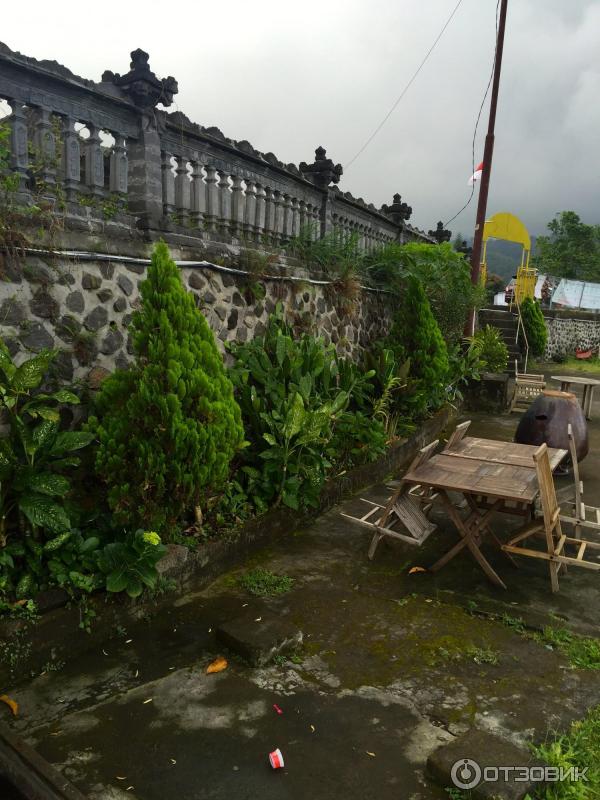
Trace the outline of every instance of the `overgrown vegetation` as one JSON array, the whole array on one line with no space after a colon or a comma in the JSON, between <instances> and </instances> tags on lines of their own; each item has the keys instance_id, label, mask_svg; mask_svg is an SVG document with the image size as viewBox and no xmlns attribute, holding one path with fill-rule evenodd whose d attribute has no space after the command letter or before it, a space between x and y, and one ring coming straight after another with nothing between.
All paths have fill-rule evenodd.
<instances>
[{"instance_id":1,"label":"overgrown vegetation","mask_svg":"<svg viewBox=\"0 0 600 800\"><path fill-rule=\"evenodd\" d=\"M243 574L239 579L240 586L253 595L262 596L275 596L286 593L293 587L294 581L291 577L283 575L277 575L270 571L263 568L257 568Z\"/></svg>"},{"instance_id":2,"label":"overgrown vegetation","mask_svg":"<svg viewBox=\"0 0 600 800\"><path fill-rule=\"evenodd\" d=\"M442 292L468 292L456 288L468 273L462 258L435 247L389 245L377 253L363 253L356 238L334 234L317 241L307 235L291 244L296 256L312 267L316 264L333 280L331 293L340 317L354 313L362 282L379 281L400 300L388 339L375 343L359 364L339 355L334 345L327 345L289 309L278 306L262 336L229 346L233 364L227 370L205 318L186 289L164 243L156 246L148 276L141 286L142 301L129 326L136 361L129 371L117 371L103 382L84 430L69 430L61 408L79 403L78 395L67 388L52 390L48 376L55 353L45 351L17 367L3 346L0 352L1 400L10 435L0 440L0 497L4 510L0 530L0 600L10 608L48 586L61 586L81 603L82 628L88 629L96 611L84 598L98 588L135 597L161 588L156 565L165 551L161 539L193 545L208 535L223 535L249 517L283 503L294 510L316 507L326 478L378 459L392 442L413 430L417 420L460 395L460 388L483 365L482 347L460 341L464 313L456 305L450 316L443 316ZM261 258L242 252L250 275L245 292L249 303L263 298L262 275L273 267L271 254ZM277 591L266 575L253 575L248 591ZM80 467L75 491L68 473ZM90 451L82 468L77 450Z\"/></svg>"},{"instance_id":3,"label":"overgrown vegetation","mask_svg":"<svg viewBox=\"0 0 600 800\"><path fill-rule=\"evenodd\" d=\"M507 347L503 339L499 329L487 324L485 327L477 331L470 341L474 344L477 350L480 369L492 372L502 372L507 368L509 354Z\"/></svg>"},{"instance_id":4,"label":"overgrown vegetation","mask_svg":"<svg viewBox=\"0 0 600 800\"><path fill-rule=\"evenodd\" d=\"M235 362L231 373L249 444L241 454L241 481L259 511L281 503L295 509L307 506L316 506L325 477L335 461L350 465L372 460L380 454L385 443L384 423L374 418L365 420L364 411L371 406L373 371L365 372L348 360L339 358L333 346L326 346L322 340L305 333L295 338L280 306L270 320L265 334L247 343L230 345Z\"/></svg>"}]
</instances>

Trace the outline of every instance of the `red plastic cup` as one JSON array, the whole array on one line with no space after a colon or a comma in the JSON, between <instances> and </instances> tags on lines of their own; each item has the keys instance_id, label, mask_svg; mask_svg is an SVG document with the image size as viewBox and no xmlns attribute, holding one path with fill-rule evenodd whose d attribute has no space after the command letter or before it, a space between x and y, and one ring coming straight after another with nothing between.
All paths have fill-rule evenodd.
<instances>
[{"instance_id":1,"label":"red plastic cup","mask_svg":"<svg viewBox=\"0 0 600 800\"><path fill-rule=\"evenodd\" d=\"M272 768L275 769L284 768L284 759L282 754L279 748L269 754L269 761Z\"/></svg>"}]
</instances>

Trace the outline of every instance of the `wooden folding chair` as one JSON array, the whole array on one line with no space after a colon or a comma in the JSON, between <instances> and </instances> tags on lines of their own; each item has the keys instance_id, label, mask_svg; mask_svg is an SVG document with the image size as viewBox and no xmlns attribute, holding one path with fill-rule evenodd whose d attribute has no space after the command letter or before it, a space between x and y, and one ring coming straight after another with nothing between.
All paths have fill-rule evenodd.
<instances>
[{"instance_id":1,"label":"wooden folding chair","mask_svg":"<svg viewBox=\"0 0 600 800\"><path fill-rule=\"evenodd\" d=\"M537 473L542 511L542 518L534 520L526 526L502 548L505 552L548 561L552 591L557 592L559 588L558 577L561 569L566 569L567 565L581 566L589 569L600 570L600 563L596 561L585 561L583 557L587 548L600 550L600 544L566 536L562 532L559 506L556 495L548 453L547 445L543 443L533 455ZM524 541L532 536L541 537L545 540L545 550L538 550L523 546ZM573 546L577 552L576 556L566 556L567 546Z\"/></svg>"},{"instance_id":2,"label":"wooden folding chair","mask_svg":"<svg viewBox=\"0 0 600 800\"><path fill-rule=\"evenodd\" d=\"M448 439L446 445L446 449L448 449L462 440L471 424L471 420L468 420L458 425Z\"/></svg>"},{"instance_id":3,"label":"wooden folding chair","mask_svg":"<svg viewBox=\"0 0 600 800\"><path fill-rule=\"evenodd\" d=\"M518 363L515 359L515 387L510 409L510 412L518 412L526 410L531 403L542 393L546 386L545 378L543 374L524 373L518 373Z\"/></svg>"},{"instance_id":4,"label":"wooden folding chair","mask_svg":"<svg viewBox=\"0 0 600 800\"><path fill-rule=\"evenodd\" d=\"M436 527L427 518L421 504L428 506L434 501L435 496L419 497L410 493L408 484L401 480L399 485L388 500L385 506L363 498L360 500L372 507L360 518L342 512L343 516L365 527L372 528L374 532L368 553L369 559L373 558L379 542L386 537L394 538L419 547ZM430 458L438 443L438 439L420 450L411 464L408 471L412 471ZM407 533L401 532L398 527L406 529Z\"/></svg>"},{"instance_id":5,"label":"wooden folding chair","mask_svg":"<svg viewBox=\"0 0 600 800\"><path fill-rule=\"evenodd\" d=\"M560 521L573 525L575 530L575 538L581 539L581 530L583 526L600 532L600 508L585 504L583 497L583 482L580 478L575 438L570 422L568 425L568 436L570 453L573 472L574 484L574 499L563 500L561 504L569 506L572 513L560 515Z\"/></svg>"}]
</instances>

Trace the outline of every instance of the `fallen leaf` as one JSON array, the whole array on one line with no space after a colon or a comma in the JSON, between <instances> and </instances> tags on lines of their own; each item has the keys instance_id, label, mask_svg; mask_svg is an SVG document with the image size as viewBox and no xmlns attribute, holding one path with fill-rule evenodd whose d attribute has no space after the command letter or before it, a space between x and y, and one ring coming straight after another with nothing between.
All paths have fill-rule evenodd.
<instances>
[{"instance_id":1,"label":"fallen leaf","mask_svg":"<svg viewBox=\"0 0 600 800\"><path fill-rule=\"evenodd\" d=\"M139 670L136 669L135 676L133 677L137 678L139 675Z\"/></svg>"},{"instance_id":2,"label":"fallen leaf","mask_svg":"<svg viewBox=\"0 0 600 800\"><path fill-rule=\"evenodd\" d=\"M313 732L314 733L316 729L315 730L315 726L311 724L310 727L311 728L311 732Z\"/></svg>"},{"instance_id":3,"label":"fallen leaf","mask_svg":"<svg viewBox=\"0 0 600 800\"><path fill-rule=\"evenodd\" d=\"M126 787L126 791L129 791L134 789L134 786L133 785Z\"/></svg>"},{"instance_id":4,"label":"fallen leaf","mask_svg":"<svg viewBox=\"0 0 600 800\"><path fill-rule=\"evenodd\" d=\"M127 779L126 776L117 776L119 775L115 776L117 780L125 780Z\"/></svg>"},{"instance_id":5,"label":"fallen leaf","mask_svg":"<svg viewBox=\"0 0 600 800\"><path fill-rule=\"evenodd\" d=\"M209 664L206 670L206 674L211 674L218 673L224 670L228 667L228 661L223 657L217 657L214 661Z\"/></svg>"},{"instance_id":6,"label":"fallen leaf","mask_svg":"<svg viewBox=\"0 0 600 800\"><path fill-rule=\"evenodd\" d=\"M132 642L133 640L131 639L129 639L124 642L127 644L128 644Z\"/></svg>"},{"instance_id":7,"label":"fallen leaf","mask_svg":"<svg viewBox=\"0 0 600 800\"><path fill-rule=\"evenodd\" d=\"M259 617L254 620L256 622L260 622L262 619L262 617Z\"/></svg>"},{"instance_id":8,"label":"fallen leaf","mask_svg":"<svg viewBox=\"0 0 600 800\"><path fill-rule=\"evenodd\" d=\"M419 566L414 566L416 567L412 567L409 571L408 574L422 573L428 571L424 568Z\"/></svg>"},{"instance_id":9,"label":"fallen leaf","mask_svg":"<svg viewBox=\"0 0 600 800\"><path fill-rule=\"evenodd\" d=\"M248 606L248 603L244 603L242 606L242 608L244 608Z\"/></svg>"},{"instance_id":10,"label":"fallen leaf","mask_svg":"<svg viewBox=\"0 0 600 800\"><path fill-rule=\"evenodd\" d=\"M366 751L366 754L371 757L376 757L376 754L372 752L368 751Z\"/></svg>"},{"instance_id":11,"label":"fallen leaf","mask_svg":"<svg viewBox=\"0 0 600 800\"><path fill-rule=\"evenodd\" d=\"M143 704L147 704L152 702L153 700L153 698L149 698L144 701L143 700Z\"/></svg>"},{"instance_id":12,"label":"fallen leaf","mask_svg":"<svg viewBox=\"0 0 600 800\"><path fill-rule=\"evenodd\" d=\"M0 695L0 701L6 704L10 709L12 713L15 718L18 714L18 707L19 709L18 703L13 700L7 695L3 694L4 695Z\"/></svg>"},{"instance_id":13,"label":"fallen leaf","mask_svg":"<svg viewBox=\"0 0 600 800\"><path fill-rule=\"evenodd\" d=\"M171 758L170 760L173 765L175 765L177 763L175 759Z\"/></svg>"},{"instance_id":14,"label":"fallen leaf","mask_svg":"<svg viewBox=\"0 0 600 800\"><path fill-rule=\"evenodd\" d=\"M273 704L273 707L277 714L282 715L283 713L282 709L276 704Z\"/></svg>"}]
</instances>

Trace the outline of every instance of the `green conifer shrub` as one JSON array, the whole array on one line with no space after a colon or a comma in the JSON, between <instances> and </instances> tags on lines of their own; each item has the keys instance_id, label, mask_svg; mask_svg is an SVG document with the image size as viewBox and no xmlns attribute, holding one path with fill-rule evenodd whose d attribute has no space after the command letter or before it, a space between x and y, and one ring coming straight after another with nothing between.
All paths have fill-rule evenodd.
<instances>
[{"instance_id":1,"label":"green conifer shrub","mask_svg":"<svg viewBox=\"0 0 600 800\"><path fill-rule=\"evenodd\" d=\"M428 300L420 281L414 276L410 275L406 278L405 287L400 298L399 307L390 330L386 344L393 352L398 364L410 359L410 375L409 390L403 393L402 400L411 416L419 417L429 410L438 409L445 401L449 372L448 351L439 327L434 317Z\"/></svg>"},{"instance_id":2,"label":"green conifer shrub","mask_svg":"<svg viewBox=\"0 0 600 800\"><path fill-rule=\"evenodd\" d=\"M202 313L196 308L193 296L184 289L179 272L164 243L159 243L154 250L147 278L141 285L142 307L133 316L130 328L136 360L129 371L117 371L104 381L96 401L96 415L89 423L98 440L96 471L108 488L108 501L116 520L132 527L144 526L168 534L170 527L194 514L197 524L201 524L203 507L208 497L223 485L228 477L230 461L243 442L241 415L213 335Z\"/></svg>"},{"instance_id":3,"label":"green conifer shrub","mask_svg":"<svg viewBox=\"0 0 600 800\"><path fill-rule=\"evenodd\" d=\"M520 308L528 344L532 355L536 357L541 357L545 351L547 340L547 330L540 304L530 298L525 298L522 302Z\"/></svg>"}]
</instances>

